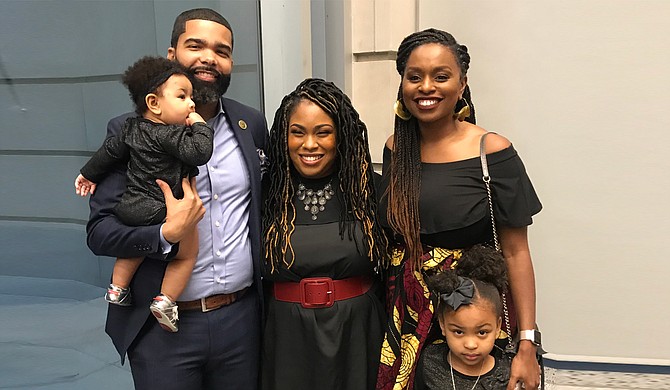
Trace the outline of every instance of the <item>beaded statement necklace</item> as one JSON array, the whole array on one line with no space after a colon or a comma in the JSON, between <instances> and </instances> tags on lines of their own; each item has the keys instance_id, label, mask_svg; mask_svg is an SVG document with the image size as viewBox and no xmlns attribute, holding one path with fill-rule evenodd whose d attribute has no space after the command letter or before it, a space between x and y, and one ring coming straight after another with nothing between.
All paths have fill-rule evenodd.
<instances>
[{"instance_id":1,"label":"beaded statement necklace","mask_svg":"<svg viewBox=\"0 0 670 390\"><path fill-rule=\"evenodd\" d=\"M307 189L303 183L299 183L297 192L296 193L297 198L304 203L304 210L310 212L312 220L317 220L319 212L324 211L326 203L333 197L335 193L330 182L325 185L324 189L317 190Z\"/></svg>"},{"instance_id":2,"label":"beaded statement necklace","mask_svg":"<svg viewBox=\"0 0 670 390\"><path fill-rule=\"evenodd\" d=\"M449 351L448 354L447 358L450 366L450 371L453 390L456 390L455 382L454 378L453 367L451 357L451 351ZM471 390L475 389L481 376L484 365L485 359L483 359L480 368L480 370L475 382L472 387Z\"/></svg>"}]
</instances>

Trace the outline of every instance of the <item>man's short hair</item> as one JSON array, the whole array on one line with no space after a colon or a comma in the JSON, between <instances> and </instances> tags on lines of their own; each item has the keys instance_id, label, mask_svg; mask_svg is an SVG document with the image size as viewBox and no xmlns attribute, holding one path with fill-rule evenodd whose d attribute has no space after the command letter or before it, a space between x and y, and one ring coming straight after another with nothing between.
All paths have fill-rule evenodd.
<instances>
[{"instance_id":1,"label":"man's short hair","mask_svg":"<svg viewBox=\"0 0 670 390\"><path fill-rule=\"evenodd\" d=\"M182 12L175 20L173 27L171 38L171 47L176 48L178 42L179 36L185 32L185 25L188 20L206 20L215 22L224 26L231 32L231 46L234 41L232 28L227 20L217 12L208 8L196 8Z\"/></svg>"}]
</instances>

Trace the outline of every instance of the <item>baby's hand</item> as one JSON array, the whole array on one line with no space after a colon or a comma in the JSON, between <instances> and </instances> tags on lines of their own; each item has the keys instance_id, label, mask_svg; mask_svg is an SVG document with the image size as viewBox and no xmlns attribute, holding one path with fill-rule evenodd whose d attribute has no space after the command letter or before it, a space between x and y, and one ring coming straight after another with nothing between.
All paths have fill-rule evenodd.
<instances>
[{"instance_id":1,"label":"baby's hand","mask_svg":"<svg viewBox=\"0 0 670 390\"><path fill-rule=\"evenodd\" d=\"M186 123L189 126L193 125L195 123L205 123L204 119L201 116L201 115L195 112L191 112L187 118Z\"/></svg>"},{"instance_id":2,"label":"baby's hand","mask_svg":"<svg viewBox=\"0 0 670 390\"><path fill-rule=\"evenodd\" d=\"M89 194L93 194L97 186L97 185L84 177L83 175L79 174L75 180L74 187L75 185L75 193L83 197Z\"/></svg>"}]
</instances>

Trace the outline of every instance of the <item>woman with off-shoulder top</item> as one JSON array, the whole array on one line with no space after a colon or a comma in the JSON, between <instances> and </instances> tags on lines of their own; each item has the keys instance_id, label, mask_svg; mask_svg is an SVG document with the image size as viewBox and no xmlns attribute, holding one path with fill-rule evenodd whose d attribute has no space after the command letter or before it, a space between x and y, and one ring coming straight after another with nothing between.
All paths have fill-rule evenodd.
<instances>
[{"instance_id":1,"label":"woman with off-shoulder top","mask_svg":"<svg viewBox=\"0 0 670 390\"><path fill-rule=\"evenodd\" d=\"M394 134L389 138L384 149L380 210L381 221L393 244L391 264L386 269L388 318L377 384L378 389L412 388L418 357L425 345L440 336L424 278L433 273L456 267L462 251L477 244L493 244L493 228L480 157L480 142L486 133L484 146L490 172L494 217L508 271L511 297L516 306L516 317L511 320L521 330L535 330L535 279L527 238L527 227L542 207L518 154L508 139L477 126L467 78L470 56L466 47L457 43L451 34L433 28L408 35L398 49L396 66L401 78L397 101L394 108L396 114ZM526 389L536 389L539 384L540 369L536 359L537 344L521 340L518 353L512 362L510 388L514 388L517 382L523 382Z\"/></svg>"}]
</instances>

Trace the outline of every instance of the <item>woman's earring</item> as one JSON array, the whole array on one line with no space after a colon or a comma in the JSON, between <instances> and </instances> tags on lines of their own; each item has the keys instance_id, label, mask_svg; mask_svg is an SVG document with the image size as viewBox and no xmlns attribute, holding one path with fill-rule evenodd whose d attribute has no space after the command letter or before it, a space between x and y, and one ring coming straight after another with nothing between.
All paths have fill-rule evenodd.
<instances>
[{"instance_id":1,"label":"woman's earring","mask_svg":"<svg viewBox=\"0 0 670 390\"><path fill-rule=\"evenodd\" d=\"M470 107L466 99L462 98L461 99L464 103L465 104L459 111L455 112L454 117L460 121L464 121L466 118L470 116L471 112L471 111Z\"/></svg>"},{"instance_id":2,"label":"woman's earring","mask_svg":"<svg viewBox=\"0 0 670 390\"><path fill-rule=\"evenodd\" d=\"M400 98L394 103L393 109L396 115L401 119L405 121L409 120L411 118L411 114L405 110L404 106Z\"/></svg>"}]
</instances>

